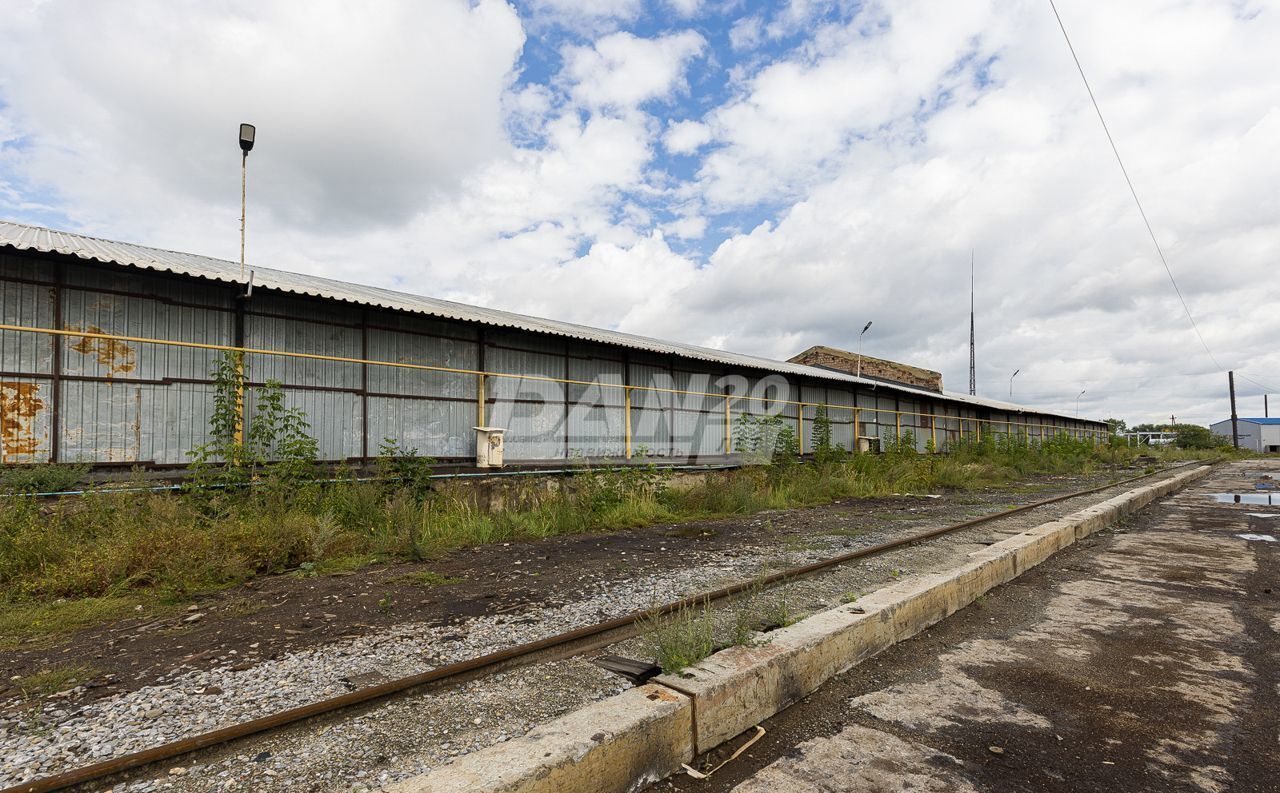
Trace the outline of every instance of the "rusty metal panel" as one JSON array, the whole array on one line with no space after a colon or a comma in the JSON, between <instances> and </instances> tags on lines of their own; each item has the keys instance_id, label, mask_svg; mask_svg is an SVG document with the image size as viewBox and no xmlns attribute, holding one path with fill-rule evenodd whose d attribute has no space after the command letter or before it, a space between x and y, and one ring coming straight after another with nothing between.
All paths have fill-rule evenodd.
<instances>
[{"instance_id":1,"label":"rusty metal panel","mask_svg":"<svg viewBox=\"0 0 1280 793\"><path fill-rule=\"evenodd\" d=\"M63 324L67 330L214 344L232 343L233 315L224 311L178 306L147 298L86 291L79 289L66 289L63 293ZM68 336L63 347L63 374L106 377L117 379L208 379L218 353L212 350L97 338Z\"/></svg>"},{"instance_id":2,"label":"rusty metal panel","mask_svg":"<svg viewBox=\"0 0 1280 793\"><path fill-rule=\"evenodd\" d=\"M470 370L478 370L478 347L477 342L373 329L368 331L368 359ZM376 393L451 397L460 398L474 398L477 392L476 376L445 372L439 372L370 365L368 372L368 390Z\"/></svg>"},{"instance_id":3,"label":"rusty metal panel","mask_svg":"<svg viewBox=\"0 0 1280 793\"><path fill-rule=\"evenodd\" d=\"M5 324L53 328L55 315L54 304L56 294L53 287L0 280L0 309ZM47 374L52 372L54 340L52 335L15 331L0 331L0 371Z\"/></svg>"},{"instance_id":4,"label":"rusty metal panel","mask_svg":"<svg viewBox=\"0 0 1280 793\"><path fill-rule=\"evenodd\" d=\"M375 455L385 439L390 439L405 449L415 449L421 455L444 458L451 457L474 458L475 450L474 426L475 410L474 404L442 400L400 399L386 397L369 397L369 450Z\"/></svg>"},{"instance_id":5,"label":"rusty metal panel","mask_svg":"<svg viewBox=\"0 0 1280 793\"><path fill-rule=\"evenodd\" d=\"M362 358L360 330L356 328L270 316L245 315L245 346L255 348L358 359ZM357 389L361 383L360 364L284 356L251 354L246 356L247 376L252 381L278 380L285 385L297 385Z\"/></svg>"},{"instance_id":6,"label":"rusty metal panel","mask_svg":"<svg viewBox=\"0 0 1280 793\"><path fill-rule=\"evenodd\" d=\"M569 448L571 457L616 457L625 454L625 426L624 410L619 407L594 407L587 404L573 404L569 411Z\"/></svg>"},{"instance_id":7,"label":"rusty metal panel","mask_svg":"<svg viewBox=\"0 0 1280 793\"><path fill-rule=\"evenodd\" d=\"M50 409L52 402L52 381L31 378L7 377L0 381L0 463L36 463L49 461L51 444Z\"/></svg>"}]
</instances>

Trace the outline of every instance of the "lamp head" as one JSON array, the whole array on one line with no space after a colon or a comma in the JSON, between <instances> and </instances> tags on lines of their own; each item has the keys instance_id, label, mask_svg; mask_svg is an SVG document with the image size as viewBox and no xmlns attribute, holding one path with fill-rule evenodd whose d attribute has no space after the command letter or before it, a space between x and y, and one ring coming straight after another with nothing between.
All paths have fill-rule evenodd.
<instances>
[{"instance_id":1,"label":"lamp head","mask_svg":"<svg viewBox=\"0 0 1280 793\"><path fill-rule=\"evenodd\" d=\"M253 148L255 140L256 130L254 125L246 123L241 123L239 133L239 144L243 153L247 155Z\"/></svg>"},{"instance_id":2,"label":"lamp head","mask_svg":"<svg viewBox=\"0 0 1280 793\"><path fill-rule=\"evenodd\" d=\"M862 330L860 334L860 335L865 333L872 325L872 321L868 321Z\"/></svg>"}]
</instances>

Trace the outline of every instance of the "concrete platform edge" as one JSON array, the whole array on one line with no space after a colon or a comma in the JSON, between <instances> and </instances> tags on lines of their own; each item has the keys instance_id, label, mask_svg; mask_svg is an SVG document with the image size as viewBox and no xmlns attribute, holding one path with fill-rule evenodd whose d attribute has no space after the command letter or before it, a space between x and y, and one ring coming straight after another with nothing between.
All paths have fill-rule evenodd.
<instances>
[{"instance_id":1,"label":"concrete platform edge","mask_svg":"<svg viewBox=\"0 0 1280 793\"><path fill-rule=\"evenodd\" d=\"M968 563L947 572L913 577L766 635L758 645L727 648L677 675L662 675L645 685L591 705L540 726L520 738L498 744L387 788L395 793L459 793L473 790L488 793L629 793L679 770L681 764L756 725L813 691L830 678L956 612L990 589L1009 581L1068 546L1207 474L1211 467L1201 466L1022 532L969 555Z\"/></svg>"}]
</instances>

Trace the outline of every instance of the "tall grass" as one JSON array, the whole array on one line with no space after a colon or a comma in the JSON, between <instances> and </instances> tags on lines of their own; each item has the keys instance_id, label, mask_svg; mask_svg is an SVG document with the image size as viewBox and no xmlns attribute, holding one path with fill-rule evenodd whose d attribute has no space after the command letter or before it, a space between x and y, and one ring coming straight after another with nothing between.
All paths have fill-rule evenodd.
<instances>
[{"instance_id":1,"label":"tall grass","mask_svg":"<svg viewBox=\"0 0 1280 793\"><path fill-rule=\"evenodd\" d=\"M0 500L0 604L35 603L60 598L110 598L141 594L176 599L272 573L348 568L379 561L427 559L463 546L739 514L824 503L841 498L988 487L1038 473L1087 473L1102 465L1124 461L1132 452L1102 449L1061 437L1034 447L988 441L957 447L947 456L923 456L901 449L886 454L839 456L821 463L757 466L710 476L702 483L686 489L669 488L665 477L649 465L616 472L585 469L557 489L530 480L513 485L503 511L485 509L473 488L452 485L432 490L409 483L360 482L348 477L326 484L299 484L292 477L251 488L208 493L98 493L57 502L19 496Z\"/></svg>"}]
</instances>

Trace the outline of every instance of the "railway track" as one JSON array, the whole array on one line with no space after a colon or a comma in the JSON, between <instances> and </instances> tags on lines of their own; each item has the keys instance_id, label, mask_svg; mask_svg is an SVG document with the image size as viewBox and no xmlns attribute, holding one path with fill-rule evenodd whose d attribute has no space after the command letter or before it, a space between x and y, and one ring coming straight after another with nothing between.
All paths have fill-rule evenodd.
<instances>
[{"instance_id":1,"label":"railway track","mask_svg":"<svg viewBox=\"0 0 1280 793\"><path fill-rule=\"evenodd\" d=\"M0 793L44 793L107 780L122 774L177 759L191 753L259 735L314 718L331 715L396 695L456 683L511 667L581 653L634 636L639 621L731 598L754 590L809 576L842 565L1058 503L1171 473L1198 461L1049 498L888 541L689 597L516 646L329 698L64 772L23 782L3 789Z\"/></svg>"}]
</instances>

